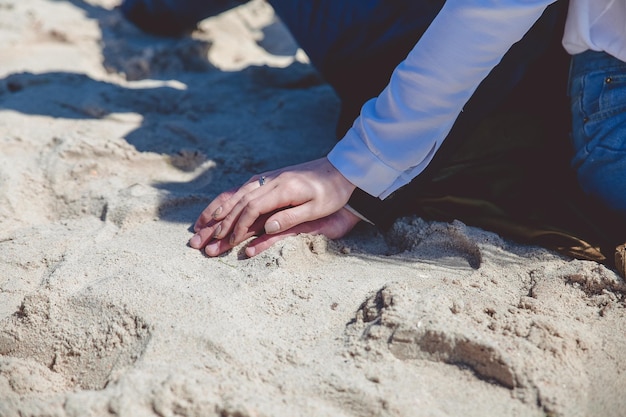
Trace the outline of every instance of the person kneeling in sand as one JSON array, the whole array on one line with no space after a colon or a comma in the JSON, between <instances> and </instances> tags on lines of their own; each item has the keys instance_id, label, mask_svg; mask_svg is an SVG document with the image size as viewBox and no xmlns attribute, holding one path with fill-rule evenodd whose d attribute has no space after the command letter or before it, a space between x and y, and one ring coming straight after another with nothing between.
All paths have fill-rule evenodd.
<instances>
[{"instance_id":1,"label":"person kneeling in sand","mask_svg":"<svg viewBox=\"0 0 626 417\"><path fill-rule=\"evenodd\" d=\"M345 0L269 0L271 5L324 78L332 85L343 103L338 129L339 141L327 156L311 162L257 174L239 188L223 192L206 207L196 221L189 245L215 257L255 235L244 250L248 256L256 255L284 237L304 232L324 234L330 238L343 237L364 217L381 224L400 213L421 212L418 206L407 207L407 197L419 194L437 170L466 139L486 117L513 97L531 107L550 101L556 93L549 86L567 78L567 62L560 59L561 43L572 57L569 84L573 154L571 165L588 201L614 216L624 242L626 218L626 62L626 2L610 0L571 0L569 4L553 0L503 0L496 2L473 0ZM125 16L144 30L164 35L177 35L193 27L199 20L245 1L207 0L126 0L120 7ZM535 90L535 97L514 95L518 85L530 85L551 75L554 70L557 78ZM553 125L569 127L568 117L554 109ZM533 70L541 76L532 78Z\"/></svg>"}]
</instances>

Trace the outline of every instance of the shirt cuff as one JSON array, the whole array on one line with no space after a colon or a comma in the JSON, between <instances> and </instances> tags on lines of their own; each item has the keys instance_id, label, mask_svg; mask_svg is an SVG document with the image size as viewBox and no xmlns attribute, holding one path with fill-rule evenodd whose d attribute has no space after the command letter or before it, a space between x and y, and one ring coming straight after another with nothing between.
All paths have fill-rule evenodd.
<instances>
[{"instance_id":1,"label":"shirt cuff","mask_svg":"<svg viewBox=\"0 0 626 417\"><path fill-rule=\"evenodd\" d=\"M371 195L377 197L383 195L402 173L387 165L374 155L368 148L352 128L348 132L341 141L340 140L329 153L327 157L331 164L340 171L342 175L357 187Z\"/></svg>"},{"instance_id":2,"label":"shirt cuff","mask_svg":"<svg viewBox=\"0 0 626 417\"><path fill-rule=\"evenodd\" d=\"M343 207L351 213L359 218L363 221L375 226L375 224L370 220L358 211L352 207L348 204L347 204Z\"/></svg>"}]
</instances>

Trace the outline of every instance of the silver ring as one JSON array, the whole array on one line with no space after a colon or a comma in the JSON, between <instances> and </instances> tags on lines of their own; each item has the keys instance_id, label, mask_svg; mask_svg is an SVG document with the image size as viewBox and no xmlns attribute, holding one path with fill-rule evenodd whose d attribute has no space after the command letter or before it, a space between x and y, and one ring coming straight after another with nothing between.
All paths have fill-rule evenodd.
<instances>
[{"instance_id":1,"label":"silver ring","mask_svg":"<svg viewBox=\"0 0 626 417\"><path fill-rule=\"evenodd\" d=\"M260 186L263 186L264 185L266 181L266 177L265 176L261 176L258 181Z\"/></svg>"}]
</instances>

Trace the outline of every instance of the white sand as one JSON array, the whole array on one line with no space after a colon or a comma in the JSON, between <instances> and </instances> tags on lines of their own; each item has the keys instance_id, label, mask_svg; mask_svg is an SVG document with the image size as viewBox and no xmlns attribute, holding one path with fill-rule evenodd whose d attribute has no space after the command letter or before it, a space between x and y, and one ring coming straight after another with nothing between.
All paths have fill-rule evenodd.
<instances>
[{"instance_id":1,"label":"white sand","mask_svg":"<svg viewBox=\"0 0 626 417\"><path fill-rule=\"evenodd\" d=\"M124 21L109 1L0 0L0 389L0 416L436 416L622 416L626 414L626 285L614 272L591 262L573 261L539 248L514 245L493 234L464 226L404 220L385 237L364 225L339 242L308 236L287 239L254 259L243 259L236 250L213 260L186 246L191 223L212 197L259 172L321 156L332 147L338 103L329 87L320 82L266 4L257 1L203 22L191 39L169 40L146 36Z\"/></svg>"}]
</instances>

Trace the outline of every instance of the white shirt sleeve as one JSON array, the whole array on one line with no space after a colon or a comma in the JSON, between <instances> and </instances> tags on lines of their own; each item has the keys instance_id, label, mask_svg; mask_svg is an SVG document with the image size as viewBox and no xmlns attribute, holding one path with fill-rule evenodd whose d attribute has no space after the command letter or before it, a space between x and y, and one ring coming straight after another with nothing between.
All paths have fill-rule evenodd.
<instances>
[{"instance_id":1,"label":"white shirt sleeve","mask_svg":"<svg viewBox=\"0 0 626 417\"><path fill-rule=\"evenodd\" d=\"M511 46L521 38L539 18L547 6L556 0L448 0L409 55L395 70L388 85L378 97L367 102L353 126L328 155L329 161L352 183L371 195L384 198L410 181L425 169L451 129L462 109L480 83L498 63Z\"/></svg>"}]
</instances>

